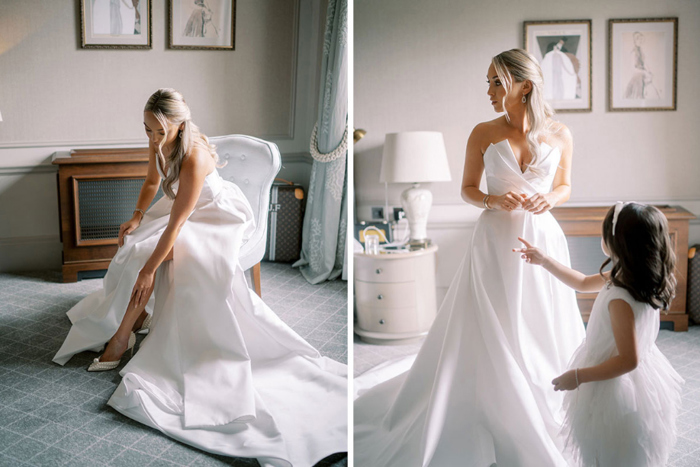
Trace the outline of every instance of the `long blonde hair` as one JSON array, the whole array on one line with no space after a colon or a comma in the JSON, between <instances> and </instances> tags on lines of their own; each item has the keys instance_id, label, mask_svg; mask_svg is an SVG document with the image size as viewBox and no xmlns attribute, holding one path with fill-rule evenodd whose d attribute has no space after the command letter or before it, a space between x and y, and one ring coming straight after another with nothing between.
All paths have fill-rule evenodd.
<instances>
[{"instance_id":1,"label":"long blonde hair","mask_svg":"<svg viewBox=\"0 0 700 467\"><path fill-rule=\"evenodd\" d=\"M218 157L214 145L210 144L208 139L191 120L191 113L181 93L171 88L161 88L151 95L146 104L144 110L152 112L165 131L165 136L156 149L156 159L163 172L168 165L169 169L162 184L163 191L170 199L174 199L175 195L172 186L179 178L182 163L189 155L195 145L207 150L218 163ZM185 124L175 140L172 152L167 156L163 154L162 148L168 136L168 125L181 125Z\"/></svg>"},{"instance_id":2,"label":"long blonde hair","mask_svg":"<svg viewBox=\"0 0 700 467\"><path fill-rule=\"evenodd\" d=\"M513 82L522 82L529 80L533 86L530 93L526 95L526 113L530 127L526 137L532 158L529 166L531 171L537 174L538 170L537 166L540 155L540 146L539 139L551 133L551 117L555 114L552 108L544 98L544 81L541 69L534 56L522 49L515 48L501 53L492 58L492 63L501 82L505 87L506 95L510 92ZM504 98L503 106L506 111L506 118L509 118Z\"/></svg>"}]
</instances>

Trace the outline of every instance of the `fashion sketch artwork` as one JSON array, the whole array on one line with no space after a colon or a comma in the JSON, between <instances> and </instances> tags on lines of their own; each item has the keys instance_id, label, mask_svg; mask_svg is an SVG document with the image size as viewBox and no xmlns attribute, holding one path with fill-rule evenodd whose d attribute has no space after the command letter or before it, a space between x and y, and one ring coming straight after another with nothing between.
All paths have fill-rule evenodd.
<instances>
[{"instance_id":1,"label":"fashion sketch artwork","mask_svg":"<svg viewBox=\"0 0 700 467\"><path fill-rule=\"evenodd\" d=\"M677 19L671 19L627 20L610 20L609 27L610 46L609 67L611 75L610 84L610 110L675 110L676 52Z\"/></svg>"},{"instance_id":2,"label":"fashion sketch artwork","mask_svg":"<svg viewBox=\"0 0 700 467\"><path fill-rule=\"evenodd\" d=\"M582 111L591 110L591 41L590 37L591 24L590 20L578 20L574 21L528 21L524 23L524 48L535 56L539 63L543 73L545 85L544 94L545 98L553 108L559 111Z\"/></svg>"},{"instance_id":3,"label":"fashion sketch artwork","mask_svg":"<svg viewBox=\"0 0 700 467\"><path fill-rule=\"evenodd\" d=\"M151 0L81 0L81 30L82 44L84 48L150 48L151 37L150 22Z\"/></svg>"},{"instance_id":4,"label":"fashion sketch artwork","mask_svg":"<svg viewBox=\"0 0 700 467\"><path fill-rule=\"evenodd\" d=\"M195 8L190 15L185 26L183 33L184 36L193 37L217 37L219 31L215 23L217 20L213 18L213 10L207 5L206 0L194 0Z\"/></svg>"},{"instance_id":5,"label":"fashion sketch artwork","mask_svg":"<svg viewBox=\"0 0 700 467\"><path fill-rule=\"evenodd\" d=\"M170 0L170 48L195 49L228 49L233 50L235 34L235 0Z\"/></svg>"}]
</instances>

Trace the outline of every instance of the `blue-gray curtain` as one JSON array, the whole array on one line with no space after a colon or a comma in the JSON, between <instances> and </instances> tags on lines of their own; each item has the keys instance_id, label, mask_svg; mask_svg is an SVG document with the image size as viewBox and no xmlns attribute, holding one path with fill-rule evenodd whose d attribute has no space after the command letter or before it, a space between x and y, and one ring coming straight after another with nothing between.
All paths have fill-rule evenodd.
<instances>
[{"instance_id":1,"label":"blue-gray curtain","mask_svg":"<svg viewBox=\"0 0 700 467\"><path fill-rule=\"evenodd\" d=\"M293 266L300 267L302 275L312 284L334 279L341 275L345 278L347 215L347 122L348 100L347 75L347 0L329 0L324 38L318 120L311 139L311 153L314 158L303 227L301 258Z\"/></svg>"}]
</instances>

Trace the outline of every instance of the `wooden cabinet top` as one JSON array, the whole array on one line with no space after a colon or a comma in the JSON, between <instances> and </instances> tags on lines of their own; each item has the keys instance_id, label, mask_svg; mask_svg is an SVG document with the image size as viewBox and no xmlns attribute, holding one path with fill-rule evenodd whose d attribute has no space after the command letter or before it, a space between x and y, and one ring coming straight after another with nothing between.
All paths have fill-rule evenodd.
<instances>
[{"instance_id":1,"label":"wooden cabinet top","mask_svg":"<svg viewBox=\"0 0 700 467\"><path fill-rule=\"evenodd\" d=\"M551 210L552 215L560 222L575 221L595 221L602 222L611 206L600 206L598 207L558 207ZM680 206L656 205L669 220L688 220L697 218L693 214Z\"/></svg>"},{"instance_id":2,"label":"wooden cabinet top","mask_svg":"<svg viewBox=\"0 0 700 467\"><path fill-rule=\"evenodd\" d=\"M126 148L104 149L84 149L52 153L52 164L57 165L120 163L148 162L148 147L144 148Z\"/></svg>"}]
</instances>

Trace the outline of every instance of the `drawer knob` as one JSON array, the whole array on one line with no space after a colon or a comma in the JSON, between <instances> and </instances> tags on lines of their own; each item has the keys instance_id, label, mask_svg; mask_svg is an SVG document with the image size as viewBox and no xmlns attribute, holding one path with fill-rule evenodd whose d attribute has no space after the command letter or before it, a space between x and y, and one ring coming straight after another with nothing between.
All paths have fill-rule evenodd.
<instances>
[{"instance_id":1,"label":"drawer knob","mask_svg":"<svg viewBox=\"0 0 700 467\"><path fill-rule=\"evenodd\" d=\"M378 300L382 300L383 299L383 295L381 294L380 293L377 297Z\"/></svg>"},{"instance_id":2,"label":"drawer knob","mask_svg":"<svg viewBox=\"0 0 700 467\"><path fill-rule=\"evenodd\" d=\"M385 325L385 321L384 319L380 319L379 324L383 325L384 323Z\"/></svg>"},{"instance_id":3,"label":"drawer knob","mask_svg":"<svg viewBox=\"0 0 700 467\"><path fill-rule=\"evenodd\" d=\"M376 269L376 274L380 274L384 271L380 268Z\"/></svg>"}]
</instances>

